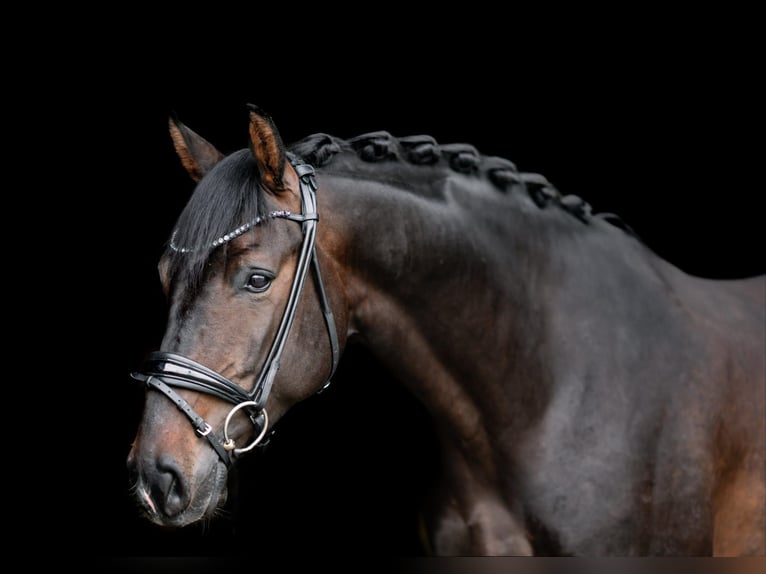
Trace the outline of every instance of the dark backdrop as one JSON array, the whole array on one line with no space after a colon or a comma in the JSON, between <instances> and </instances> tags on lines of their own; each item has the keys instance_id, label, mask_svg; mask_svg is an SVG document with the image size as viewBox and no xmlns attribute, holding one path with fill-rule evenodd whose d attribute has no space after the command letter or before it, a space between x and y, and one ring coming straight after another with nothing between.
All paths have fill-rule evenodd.
<instances>
[{"instance_id":1,"label":"dark backdrop","mask_svg":"<svg viewBox=\"0 0 766 574\"><path fill-rule=\"evenodd\" d=\"M468 142L486 154L508 157L523 170L543 173L562 193L581 195L597 210L618 213L659 254L688 272L718 279L763 273L761 212L756 202L763 186L753 139L763 138L754 121L760 100L748 42L675 44L673 38L650 54L651 39L639 35L616 48L618 33L588 48L564 45L546 57L499 44L470 50L411 43L400 53L371 42L350 43L318 57L307 45L305 56L291 61L274 54L267 72L256 54L252 66L175 68L179 58L134 55L120 64L98 117L99 130L90 143L108 176L99 181L91 203L109 222L109 256L95 282L80 285L98 325L85 342L99 361L101 440L95 459L99 468L97 516L88 522L99 537L99 553L114 556L335 553L419 555L417 507L433 479L438 460L424 410L362 349L348 349L331 389L295 408L281 423L272 444L261 454L244 458L240 466L238 507L206 527L168 533L144 522L129 497L125 461L140 415L143 390L127 377L147 352L156 348L164 331L165 305L156 274L156 261L193 186L176 159L167 131L167 115L174 110L182 121L227 153L247 144L247 102L256 103L272 115L286 143L319 131L346 138L379 129L396 135L431 134L441 143Z\"/></svg>"}]
</instances>

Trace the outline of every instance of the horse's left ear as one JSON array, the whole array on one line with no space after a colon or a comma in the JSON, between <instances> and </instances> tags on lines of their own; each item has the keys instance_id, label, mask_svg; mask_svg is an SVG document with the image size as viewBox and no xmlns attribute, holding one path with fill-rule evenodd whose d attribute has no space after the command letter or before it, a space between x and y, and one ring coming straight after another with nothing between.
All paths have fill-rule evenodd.
<instances>
[{"instance_id":1,"label":"horse's left ear","mask_svg":"<svg viewBox=\"0 0 766 574\"><path fill-rule=\"evenodd\" d=\"M250 148L256 161L263 186L273 193L281 193L285 188L283 178L285 168L286 156L285 146L277 129L271 117L254 104L248 104L250 122L249 126Z\"/></svg>"}]
</instances>

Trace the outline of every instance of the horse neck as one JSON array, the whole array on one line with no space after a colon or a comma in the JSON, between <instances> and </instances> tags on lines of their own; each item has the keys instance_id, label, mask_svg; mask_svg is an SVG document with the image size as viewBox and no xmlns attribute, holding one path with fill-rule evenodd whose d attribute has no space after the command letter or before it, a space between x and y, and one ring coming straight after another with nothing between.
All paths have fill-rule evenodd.
<instances>
[{"instance_id":1,"label":"horse neck","mask_svg":"<svg viewBox=\"0 0 766 574\"><path fill-rule=\"evenodd\" d=\"M349 333L363 342L429 409L442 433L459 436L477 454L490 448L483 439L491 428L523 427L535 417L547 398L539 347L544 336L545 318L542 302L549 284L544 280L551 260L548 254L556 238L555 226L544 225L539 210L524 192L514 197L503 196L497 189L472 185L468 178L444 175L421 185L425 192L416 193L401 184L394 185L369 179L325 175L320 178L321 245L332 245L332 256L339 271L350 315ZM554 217L573 219L569 214ZM529 385L539 385L530 393Z\"/></svg>"}]
</instances>

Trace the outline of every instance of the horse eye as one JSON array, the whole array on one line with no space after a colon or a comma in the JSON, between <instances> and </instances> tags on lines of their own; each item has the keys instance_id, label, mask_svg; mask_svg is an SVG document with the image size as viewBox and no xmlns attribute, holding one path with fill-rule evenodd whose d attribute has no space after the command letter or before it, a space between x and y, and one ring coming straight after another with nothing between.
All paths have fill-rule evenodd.
<instances>
[{"instance_id":1,"label":"horse eye","mask_svg":"<svg viewBox=\"0 0 766 574\"><path fill-rule=\"evenodd\" d=\"M259 273L252 273L248 278L246 285L247 289L253 292L262 292L266 290L271 285L272 278L266 275Z\"/></svg>"}]
</instances>

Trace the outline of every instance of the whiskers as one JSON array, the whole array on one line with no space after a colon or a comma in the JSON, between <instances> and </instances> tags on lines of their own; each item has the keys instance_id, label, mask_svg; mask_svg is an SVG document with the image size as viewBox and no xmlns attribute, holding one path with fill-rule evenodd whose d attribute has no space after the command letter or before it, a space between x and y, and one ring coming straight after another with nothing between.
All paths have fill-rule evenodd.
<instances>
[{"instance_id":1,"label":"whiskers","mask_svg":"<svg viewBox=\"0 0 766 574\"><path fill-rule=\"evenodd\" d=\"M220 527L223 524L232 524L234 520L234 513L226 506L228 498L225 485L228 477L228 471L225 465L221 464L219 460L215 467L213 483L211 487L213 491L219 492L211 501L212 511L209 506L207 511L197 524L202 535L210 535L216 527Z\"/></svg>"},{"instance_id":2,"label":"whiskers","mask_svg":"<svg viewBox=\"0 0 766 574\"><path fill-rule=\"evenodd\" d=\"M126 494L131 500L137 511L141 514L148 514L145 502L146 498L143 494L144 491L140 489L137 478L136 480L131 480L128 486Z\"/></svg>"},{"instance_id":3,"label":"whiskers","mask_svg":"<svg viewBox=\"0 0 766 574\"><path fill-rule=\"evenodd\" d=\"M212 513L201 518L196 525L198 530L202 536L208 536L213 534L216 529L220 528L221 524L232 524L235 515L228 509L221 507L217 507Z\"/></svg>"}]
</instances>

